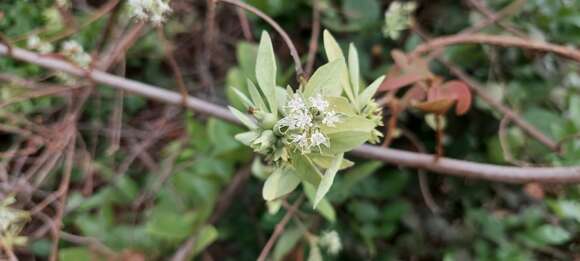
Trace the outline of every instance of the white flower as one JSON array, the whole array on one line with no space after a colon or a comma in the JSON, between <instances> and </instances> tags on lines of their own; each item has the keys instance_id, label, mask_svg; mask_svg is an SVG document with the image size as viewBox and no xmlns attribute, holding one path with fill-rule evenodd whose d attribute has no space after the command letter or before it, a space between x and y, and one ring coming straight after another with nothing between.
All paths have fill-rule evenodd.
<instances>
[{"instance_id":1,"label":"white flower","mask_svg":"<svg viewBox=\"0 0 580 261\"><path fill-rule=\"evenodd\" d=\"M149 21L155 25L159 25L165 21L166 14L172 11L166 0L129 0L128 3L130 7L130 10L133 16L139 19L149 19Z\"/></svg>"},{"instance_id":2,"label":"white flower","mask_svg":"<svg viewBox=\"0 0 580 261\"><path fill-rule=\"evenodd\" d=\"M293 136L292 142L296 144L303 149L307 149L308 147L308 139L306 133L301 133L303 134L298 134Z\"/></svg>"},{"instance_id":3,"label":"white flower","mask_svg":"<svg viewBox=\"0 0 580 261\"><path fill-rule=\"evenodd\" d=\"M311 137L311 145L314 146L319 146L322 144L327 145L328 141L328 140L324 134L323 134L318 130L314 132Z\"/></svg>"},{"instance_id":4,"label":"white flower","mask_svg":"<svg viewBox=\"0 0 580 261\"><path fill-rule=\"evenodd\" d=\"M54 48L53 48L52 44L48 43L49 42L44 42L36 35L31 35L27 40L27 48L34 50L36 50L42 54L46 54L52 52Z\"/></svg>"},{"instance_id":5,"label":"white flower","mask_svg":"<svg viewBox=\"0 0 580 261\"><path fill-rule=\"evenodd\" d=\"M27 47L30 49L37 49L40 44L40 38L36 35L31 35L27 40Z\"/></svg>"},{"instance_id":6,"label":"white flower","mask_svg":"<svg viewBox=\"0 0 580 261\"><path fill-rule=\"evenodd\" d=\"M316 108L318 111L323 112L327 109L329 105L327 101L324 99L323 98L321 94L318 94L314 97L310 97L309 101L310 101L312 107Z\"/></svg>"},{"instance_id":7,"label":"white flower","mask_svg":"<svg viewBox=\"0 0 580 261\"><path fill-rule=\"evenodd\" d=\"M338 123L340 120L338 115L333 111L329 111L325 113L323 119L322 118L322 123L330 127L334 127L336 123Z\"/></svg>"},{"instance_id":8,"label":"white flower","mask_svg":"<svg viewBox=\"0 0 580 261\"><path fill-rule=\"evenodd\" d=\"M76 54L84 51L83 47L77 42L73 40L71 40L64 42L62 45L62 52L65 54Z\"/></svg>"},{"instance_id":9,"label":"white flower","mask_svg":"<svg viewBox=\"0 0 580 261\"><path fill-rule=\"evenodd\" d=\"M320 240L319 242L321 246L325 247L330 254L335 255L339 253L337 252L341 252L342 246L339 235L336 231L329 231L331 232L326 232L322 235Z\"/></svg>"},{"instance_id":10,"label":"white flower","mask_svg":"<svg viewBox=\"0 0 580 261\"><path fill-rule=\"evenodd\" d=\"M288 102L286 107L291 111L289 112L293 112L306 109L306 106L303 99L298 94L294 94L292 99L289 101Z\"/></svg>"},{"instance_id":11,"label":"white flower","mask_svg":"<svg viewBox=\"0 0 580 261\"><path fill-rule=\"evenodd\" d=\"M61 53L66 56L75 63L81 67L85 67L84 68L88 67L92 60L92 58L89 54L85 52L82 46L77 42L73 40L65 41L62 45L62 49Z\"/></svg>"}]
</instances>

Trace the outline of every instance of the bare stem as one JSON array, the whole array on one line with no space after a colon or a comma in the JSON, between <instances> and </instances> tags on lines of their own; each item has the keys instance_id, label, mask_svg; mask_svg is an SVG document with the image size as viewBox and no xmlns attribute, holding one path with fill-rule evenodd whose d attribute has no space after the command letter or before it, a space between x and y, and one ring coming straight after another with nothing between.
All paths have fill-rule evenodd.
<instances>
[{"instance_id":1,"label":"bare stem","mask_svg":"<svg viewBox=\"0 0 580 261\"><path fill-rule=\"evenodd\" d=\"M564 167L520 167L502 166L451 159L442 157L437 162L433 162L433 155L390 149L369 145L363 145L350 152L354 155L364 158L378 160L401 166L423 169L442 174L484 179L503 182L518 183L536 182L547 183L580 183L580 166ZM87 77L96 82L163 102L177 105L181 104L181 95L163 88L120 77L96 70L88 72L66 61L53 57L42 55L14 47L10 56L15 59L38 65L45 68L64 72L80 77ZM223 107L188 95L187 100L187 107L200 113L213 116L237 124L242 124L235 116ZM8 55L8 47L0 42L0 55Z\"/></svg>"},{"instance_id":2,"label":"bare stem","mask_svg":"<svg viewBox=\"0 0 580 261\"><path fill-rule=\"evenodd\" d=\"M300 59L299 55L295 46L290 38L286 32L279 24L266 14L254 7L238 0L216 0L218 1L231 4L239 7L253 13L264 20L274 28L281 36L290 50L290 54L294 60L295 66L295 72L296 70L298 80L301 81L301 78L305 76Z\"/></svg>"}]
</instances>

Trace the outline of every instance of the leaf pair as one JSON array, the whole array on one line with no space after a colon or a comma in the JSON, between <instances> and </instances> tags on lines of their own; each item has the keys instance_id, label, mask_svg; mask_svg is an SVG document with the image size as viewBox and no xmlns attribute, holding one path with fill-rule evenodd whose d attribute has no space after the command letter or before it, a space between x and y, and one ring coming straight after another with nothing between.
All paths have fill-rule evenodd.
<instances>
[{"instance_id":1,"label":"leaf pair","mask_svg":"<svg viewBox=\"0 0 580 261\"><path fill-rule=\"evenodd\" d=\"M402 51L396 50L392 52L392 56L395 62L395 66L389 71L387 79L382 83L378 90L382 91L395 92L400 89L407 86L412 86L403 98L403 106L410 104L423 111L438 114L444 114L454 105L456 105L456 114L461 115L467 112L471 105L472 96L469 88L464 82L455 80L454 81L442 82L441 78L437 77L429 70L428 61L420 58L409 59Z\"/></svg>"}]
</instances>

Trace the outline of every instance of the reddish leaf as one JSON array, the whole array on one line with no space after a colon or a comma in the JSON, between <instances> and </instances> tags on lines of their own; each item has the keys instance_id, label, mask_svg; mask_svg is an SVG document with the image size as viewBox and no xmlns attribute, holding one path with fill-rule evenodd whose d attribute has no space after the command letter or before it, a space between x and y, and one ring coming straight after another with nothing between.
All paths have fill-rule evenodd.
<instances>
[{"instance_id":1,"label":"reddish leaf","mask_svg":"<svg viewBox=\"0 0 580 261\"><path fill-rule=\"evenodd\" d=\"M394 50L392 51L391 52L391 56L392 56L395 63L399 68L404 68L408 66L409 64L409 60L406 55L406 54L399 50Z\"/></svg>"},{"instance_id":2,"label":"reddish leaf","mask_svg":"<svg viewBox=\"0 0 580 261\"><path fill-rule=\"evenodd\" d=\"M447 112L451 107L454 103L454 99L437 99L439 100L429 101L413 105L417 108L423 111L429 112L437 114L443 114Z\"/></svg>"},{"instance_id":3,"label":"reddish leaf","mask_svg":"<svg viewBox=\"0 0 580 261\"><path fill-rule=\"evenodd\" d=\"M467 112L470 107L471 103L471 93L468 87L464 82L460 81L449 81L442 85L433 87L429 89L428 96L428 101L443 99L452 99L457 101L456 111L457 115L461 115Z\"/></svg>"},{"instance_id":4,"label":"reddish leaf","mask_svg":"<svg viewBox=\"0 0 580 261\"><path fill-rule=\"evenodd\" d=\"M424 88L418 85L414 85L413 87L406 92L402 99L406 104L416 101L420 101L425 100L426 96L426 92Z\"/></svg>"},{"instance_id":5,"label":"reddish leaf","mask_svg":"<svg viewBox=\"0 0 580 261\"><path fill-rule=\"evenodd\" d=\"M472 100L471 92L468 86L464 82L460 81L449 81L443 85L451 92L456 94L457 103L456 107L456 111L457 115L461 115L465 113L469 110Z\"/></svg>"},{"instance_id":6,"label":"reddish leaf","mask_svg":"<svg viewBox=\"0 0 580 261\"><path fill-rule=\"evenodd\" d=\"M414 83L426 79L424 76L415 74L411 74L407 75L404 75L396 77L387 77L383 82L379 88L379 90L384 91L392 91L400 88Z\"/></svg>"}]
</instances>

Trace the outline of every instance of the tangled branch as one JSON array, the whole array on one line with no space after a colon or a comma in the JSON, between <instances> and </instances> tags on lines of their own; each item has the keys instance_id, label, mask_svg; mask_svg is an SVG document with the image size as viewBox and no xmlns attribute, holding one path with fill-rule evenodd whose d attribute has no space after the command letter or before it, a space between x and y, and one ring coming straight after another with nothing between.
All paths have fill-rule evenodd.
<instances>
[{"instance_id":1,"label":"tangled branch","mask_svg":"<svg viewBox=\"0 0 580 261\"><path fill-rule=\"evenodd\" d=\"M503 182L516 183L538 182L547 183L580 183L580 166L566 167L513 167L471 162L447 158L441 158L435 162L433 155L379 147L370 145L362 145L351 153L362 158L379 160L389 163L402 166L423 169L441 174L483 179ZM91 71L86 71L65 61L54 57L46 56L14 47L10 53L8 46L0 43L0 55L6 55L15 59L38 65L48 69L65 72L80 77L87 78L95 82L167 103L178 105L182 103L182 96L178 93L158 87L95 70ZM203 100L188 96L186 100L186 106L194 111L222 119L231 123L240 124L239 120L226 109L218 105Z\"/></svg>"}]
</instances>

